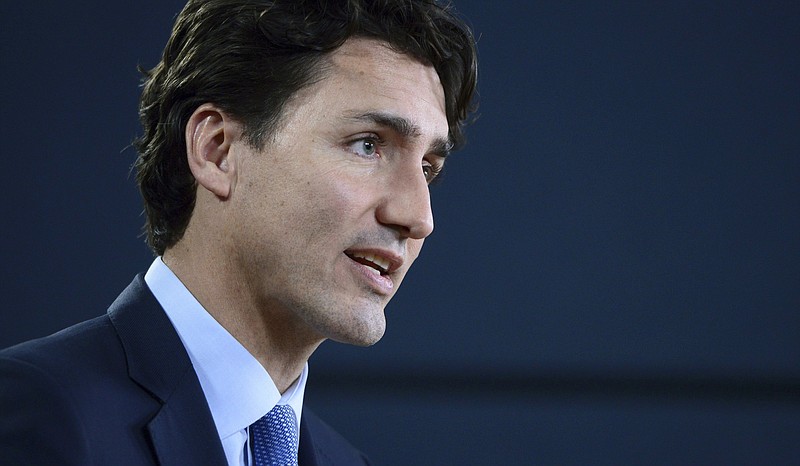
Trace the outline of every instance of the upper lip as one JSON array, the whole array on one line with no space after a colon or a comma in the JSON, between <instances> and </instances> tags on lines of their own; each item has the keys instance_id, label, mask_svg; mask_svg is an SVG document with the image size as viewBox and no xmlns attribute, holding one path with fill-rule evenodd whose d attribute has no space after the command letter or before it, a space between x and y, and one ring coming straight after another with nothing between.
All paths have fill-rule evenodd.
<instances>
[{"instance_id":1,"label":"upper lip","mask_svg":"<svg viewBox=\"0 0 800 466\"><path fill-rule=\"evenodd\" d=\"M344 253L352 259L356 257L364 259L372 263L380 270L382 274L391 274L400 268L403 263L403 259L401 255L389 250L378 248L359 248L347 249Z\"/></svg>"}]
</instances>

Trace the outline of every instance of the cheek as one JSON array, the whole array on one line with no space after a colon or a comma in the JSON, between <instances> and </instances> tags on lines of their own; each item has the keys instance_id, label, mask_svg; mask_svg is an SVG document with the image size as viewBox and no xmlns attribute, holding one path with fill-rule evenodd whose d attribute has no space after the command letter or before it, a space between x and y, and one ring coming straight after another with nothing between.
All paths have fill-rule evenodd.
<instances>
[{"instance_id":1,"label":"cheek","mask_svg":"<svg viewBox=\"0 0 800 466\"><path fill-rule=\"evenodd\" d=\"M304 182L302 192L294 193L305 207L297 214L302 216L306 225L312 225L322 237L328 233L365 225L357 221L368 212L371 204L371 196L364 183L349 179L345 176L331 173Z\"/></svg>"},{"instance_id":2,"label":"cheek","mask_svg":"<svg viewBox=\"0 0 800 466\"><path fill-rule=\"evenodd\" d=\"M409 239L407 244L408 256L408 260L410 261L409 266L414 262L419 255L421 251L422 247L424 243L424 239Z\"/></svg>"}]
</instances>

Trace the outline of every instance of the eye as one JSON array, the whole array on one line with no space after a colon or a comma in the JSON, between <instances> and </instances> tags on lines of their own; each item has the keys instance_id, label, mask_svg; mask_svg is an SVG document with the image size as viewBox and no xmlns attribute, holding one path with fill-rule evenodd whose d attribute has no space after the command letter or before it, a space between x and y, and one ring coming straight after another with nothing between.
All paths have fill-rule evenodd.
<instances>
[{"instance_id":1,"label":"eye","mask_svg":"<svg viewBox=\"0 0 800 466\"><path fill-rule=\"evenodd\" d=\"M374 137L364 137L351 142L349 145L350 150L358 156L366 158L374 158L379 155L378 153L378 149L380 142Z\"/></svg>"},{"instance_id":2,"label":"eye","mask_svg":"<svg viewBox=\"0 0 800 466\"><path fill-rule=\"evenodd\" d=\"M424 162L422 169L424 175L427 183L430 184L435 180L440 173L443 168L439 165L434 165L428 162Z\"/></svg>"}]
</instances>

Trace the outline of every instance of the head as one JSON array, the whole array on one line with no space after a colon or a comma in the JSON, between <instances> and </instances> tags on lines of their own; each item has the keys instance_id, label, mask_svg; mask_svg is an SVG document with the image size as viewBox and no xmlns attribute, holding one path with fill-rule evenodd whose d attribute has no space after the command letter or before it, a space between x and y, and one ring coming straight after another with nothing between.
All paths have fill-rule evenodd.
<instances>
[{"instance_id":1,"label":"head","mask_svg":"<svg viewBox=\"0 0 800 466\"><path fill-rule=\"evenodd\" d=\"M203 104L212 103L241 122L246 140L255 148L262 148L281 123L286 103L301 90L324 78L330 55L352 37L370 38L386 43L390 48L434 68L443 88L450 143L457 149L464 143L463 127L471 111L477 70L474 40L469 30L450 8L431 0L190 0L178 17L160 63L146 74L139 110L144 134L135 142L140 155L136 161L137 179L144 200L147 242L156 254L162 254L182 238L194 210L197 184L186 160L185 129L190 116Z\"/></svg>"},{"instance_id":2,"label":"head","mask_svg":"<svg viewBox=\"0 0 800 466\"><path fill-rule=\"evenodd\" d=\"M476 77L475 46L469 30L449 10L430 0L211 0L191 1L179 16L161 62L147 75L140 107L144 133L139 141L138 178L146 206L148 240L156 253L174 256L193 250L217 256L201 260L215 267L209 281L267 323L284 326L281 335L294 334L309 342L328 338L356 344L372 344L384 334L384 310L433 227L428 183L449 152L463 143L462 128L470 112Z\"/></svg>"}]
</instances>

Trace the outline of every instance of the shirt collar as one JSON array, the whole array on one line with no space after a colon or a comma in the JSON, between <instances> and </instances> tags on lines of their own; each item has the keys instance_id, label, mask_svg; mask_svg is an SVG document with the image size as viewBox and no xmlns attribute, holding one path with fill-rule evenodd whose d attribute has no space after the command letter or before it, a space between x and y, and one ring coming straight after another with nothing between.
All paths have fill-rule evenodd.
<instances>
[{"instance_id":1,"label":"shirt collar","mask_svg":"<svg viewBox=\"0 0 800 466\"><path fill-rule=\"evenodd\" d=\"M145 276L145 281L162 307L175 328L188 354L196 372L221 439L225 438L247 427L267 413L277 404L289 404L294 410L299 424L308 370L307 363L299 378L281 395L264 367L223 327L208 313L172 271L157 256Z\"/></svg>"}]
</instances>

